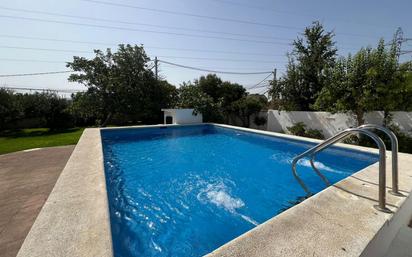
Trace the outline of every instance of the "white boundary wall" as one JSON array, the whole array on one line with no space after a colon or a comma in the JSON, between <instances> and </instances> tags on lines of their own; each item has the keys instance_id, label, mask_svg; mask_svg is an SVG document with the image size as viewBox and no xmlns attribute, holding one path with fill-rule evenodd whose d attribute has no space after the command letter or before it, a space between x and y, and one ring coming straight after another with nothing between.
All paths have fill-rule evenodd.
<instances>
[{"instance_id":1,"label":"white boundary wall","mask_svg":"<svg viewBox=\"0 0 412 257\"><path fill-rule=\"evenodd\" d=\"M268 110L267 127L267 131L282 132L286 132L288 131L287 127L290 127L299 122L303 122L308 128L321 130L324 136L327 138L347 128L354 127L357 125L355 117L349 114L339 113L334 114L327 112L316 112L294 111L289 112L274 110ZM412 112L393 112L393 122L404 132L412 136ZM382 124L383 118L383 112L376 111L365 114L365 123Z\"/></svg>"},{"instance_id":2,"label":"white boundary wall","mask_svg":"<svg viewBox=\"0 0 412 257\"><path fill-rule=\"evenodd\" d=\"M169 116L173 117L173 123L171 124L191 124L202 123L203 121L203 117L201 113L195 114L194 113L194 109L161 109L164 113L164 124L166 124L166 117Z\"/></svg>"}]
</instances>

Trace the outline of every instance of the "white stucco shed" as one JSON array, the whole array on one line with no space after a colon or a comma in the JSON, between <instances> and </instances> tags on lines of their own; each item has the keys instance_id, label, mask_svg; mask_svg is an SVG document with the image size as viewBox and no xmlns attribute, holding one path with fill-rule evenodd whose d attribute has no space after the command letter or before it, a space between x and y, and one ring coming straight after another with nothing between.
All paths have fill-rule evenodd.
<instances>
[{"instance_id":1,"label":"white stucco shed","mask_svg":"<svg viewBox=\"0 0 412 257\"><path fill-rule=\"evenodd\" d=\"M164 113L164 124L188 124L201 123L203 122L203 118L201 113L197 113L197 114L194 113L194 109L161 109Z\"/></svg>"}]
</instances>

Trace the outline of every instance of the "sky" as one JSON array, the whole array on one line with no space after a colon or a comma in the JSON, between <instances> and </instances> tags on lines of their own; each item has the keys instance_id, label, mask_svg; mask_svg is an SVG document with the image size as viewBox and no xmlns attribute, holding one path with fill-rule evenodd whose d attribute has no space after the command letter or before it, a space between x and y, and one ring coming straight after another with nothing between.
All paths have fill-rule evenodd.
<instances>
[{"instance_id":1,"label":"sky","mask_svg":"<svg viewBox=\"0 0 412 257\"><path fill-rule=\"evenodd\" d=\"M148 55L152 60L156 56L161 60L187 66L213 70L245 73L268 72L267 74L250 74L246 75L218 74L222 79L243 84L246 88L252 87L266 78L271 78L270 72L276 69L278 77L284 72L287 60L286 53L292 50L291 44L313 21L318 20L324 25L327 31L333 31L339 55L345 56L369 45L375 46L380 38L391 40L396 29L401 26L405 37L412 38L412 20L410 16L412 0L383 1L371 0L351 0L341 1L319 0L306 1L290 0L201 0L54 0L21 0L9 1L1 0L0 7L0 75L11 74L63 71L68 70L64 65L75 56L93 57L93 49L115 48L119 44L143 44ZM78 90L85 89L81 85L67 82L68 73L37 76L0 78L0 86ZM176 86L208 73L178 67L160 62L160 75ZM264 86L249 90L252 94L265 92ZM404 50L412 50L412 40L404 44ZM411 55L402 55L401 61L412 60Z\"/></svg>"}]
</instances>

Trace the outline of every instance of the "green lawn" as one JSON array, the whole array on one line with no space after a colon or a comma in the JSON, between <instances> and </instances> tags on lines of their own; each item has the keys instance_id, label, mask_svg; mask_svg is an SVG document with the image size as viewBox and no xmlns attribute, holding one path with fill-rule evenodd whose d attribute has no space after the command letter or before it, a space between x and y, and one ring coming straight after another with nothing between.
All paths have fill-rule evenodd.
<instances>
[{"instance_id":1,"label":"green lawn","mask_svg":"<svg viewBox=\"0 0 412 257\"><path fill-rule=\"evenodd\" d=\"M8 131L0 132L0 154L3 154L28 149L46 147L56 146L71 145L77 143L84 129L85 128L75 128L55 131L51 131L46 128L37 128L33 129L25 129L13 131Z\"/></svg>"}]
</instances>

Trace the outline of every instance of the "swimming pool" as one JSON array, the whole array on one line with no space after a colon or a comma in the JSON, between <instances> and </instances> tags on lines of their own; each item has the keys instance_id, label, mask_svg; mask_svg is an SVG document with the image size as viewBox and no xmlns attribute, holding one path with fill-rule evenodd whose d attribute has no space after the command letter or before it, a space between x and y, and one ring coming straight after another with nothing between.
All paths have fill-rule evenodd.
<instances>
[{"instance_id":1,"label":"swimming pool","mask_svg":"<svg viewBox=\"0 0 412 257\"><path fill-rule=\"evenodd\" d=\"M138 129L102 130L102 135L113 244L115 256L200 256L208 253L297 203L305 194L292 175L290 164L293 157L311 147L311 143L257 134L211 125L144 128ZM377 156L361 152L339 148L331 148L318 155L316 165L330 181L334 183L377 161ZM311 169L308 161L304 160L297 166L301 176L313 192L318 192L326 187Z\"/></svg>"}]
</instances>

